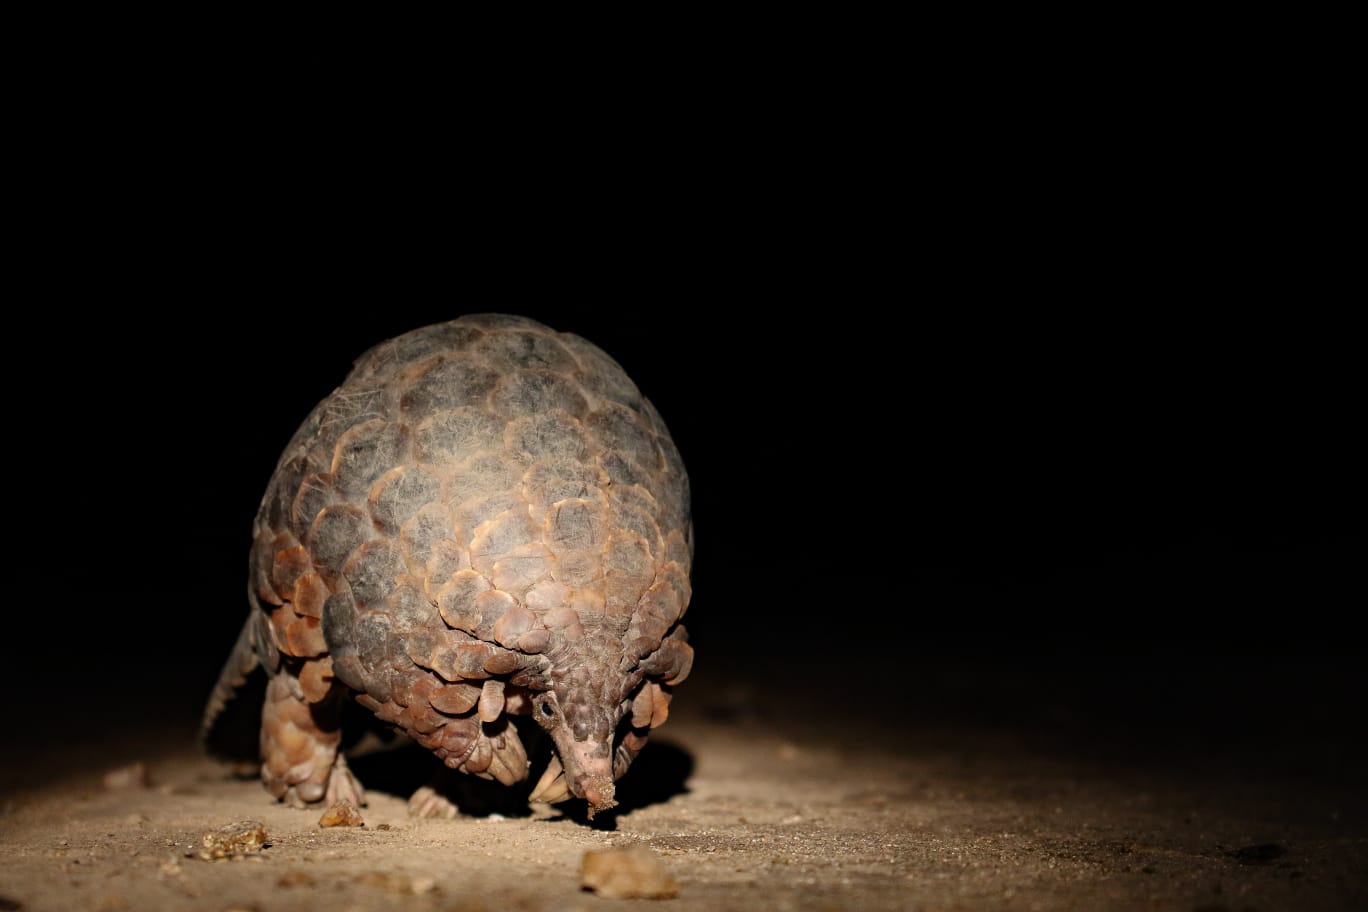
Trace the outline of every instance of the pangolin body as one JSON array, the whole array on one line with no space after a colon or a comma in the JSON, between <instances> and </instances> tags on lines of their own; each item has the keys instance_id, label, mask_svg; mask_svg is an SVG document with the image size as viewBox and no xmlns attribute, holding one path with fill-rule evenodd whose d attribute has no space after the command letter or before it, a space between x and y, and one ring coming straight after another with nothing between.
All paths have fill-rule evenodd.
<instances>
[{"instance_id":1,"label":"pangolin body","mask_svg":"<svg viewBox=\"0 0 1368 912\"><path fill-rule=\"evenodd\" d=\"M382 343L363 355L343 384L313 410L283 452L256 516L250 560L249 616L205 712L206 733L249 671L261 664L269 677L259 739L263 782L271 794L294 805L364 797L339 751L341 705L348 696L434 753L446 766L511 785L528 778L529 760L510 715L529 714L549 733L555 753L531 798L550 801L581 797L594 812L614 805L615 783L667 713L672 689L690 670L692 655L681 620L690 599L692 544L688 478L661 417L617 364L592 343L521 317L480 314L425 327Z\"/></svg>"}]
</instances>

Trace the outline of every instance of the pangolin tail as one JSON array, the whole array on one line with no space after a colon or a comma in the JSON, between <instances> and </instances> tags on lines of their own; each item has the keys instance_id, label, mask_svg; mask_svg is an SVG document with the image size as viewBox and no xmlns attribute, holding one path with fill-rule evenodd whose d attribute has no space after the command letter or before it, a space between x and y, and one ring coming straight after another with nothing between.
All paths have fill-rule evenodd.
<instances>
[{"instance_id":1,"label":"pangolin tail","mask_svg":"<svg viewBox=\"0 0 1368 912\"><path fill-rule=\"evenodd\" d=\"M243 626L235 644L210 694L202 719L199 735L200 744L207 749L213 749L211 738L225 710L236 699L247 684L249 676L260 666L261 661L254 646L254 624L258 619L255 610Z\"/></svg>"}]
</instances>

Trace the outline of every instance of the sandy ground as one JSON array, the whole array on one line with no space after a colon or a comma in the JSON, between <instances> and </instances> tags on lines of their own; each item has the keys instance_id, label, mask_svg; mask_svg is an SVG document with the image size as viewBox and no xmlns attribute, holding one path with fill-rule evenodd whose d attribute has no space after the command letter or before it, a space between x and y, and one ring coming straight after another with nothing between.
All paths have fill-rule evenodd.
<instances>
[{"instance_id":1,"label":"sandy ground","mask_svg":"<svg viewBox=\"0 0 1368 912\"><path fill-rule=\"evenodd\" d=\"M259 784L202 755L181 724L129 726L75 745L52 739L23 759L7 748L0 825L0 909L47 910L382 910L562 910L617 908L855 910L1327 910L1368 909L1368 809L1358 757L1323 739L1277 757L1249 745L1136 753L1122 725L1080 741L1087 717L1030 726L974 721L968 714L916 717L894 726L871 715L838 724L808 712L756 709L774 703L756 684L715 674L683 687L670 720L619 787L624 807L589 824L582 815L542 806L526 816L496 813L450 820L410 819L404 795L382 791L391 769L415 759L401 751L362 759L357 769L372 785L363 828L319 828L319 814L272 805ZM585 851L623 845L648 846L681 886L677 898L615 901L581 890L579 871ZM206 831L248 818L265 824L269 847L241 860L205 861L195 857ZM101 782L106 771L135 760L148 764L150 786L110 789Z\"/></svg>"}]
</instances>

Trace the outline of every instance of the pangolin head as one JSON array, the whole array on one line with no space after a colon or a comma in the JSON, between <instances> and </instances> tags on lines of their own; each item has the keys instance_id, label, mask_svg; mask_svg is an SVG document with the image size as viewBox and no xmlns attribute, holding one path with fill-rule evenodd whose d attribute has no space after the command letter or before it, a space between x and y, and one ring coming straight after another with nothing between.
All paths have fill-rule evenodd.
<instances>
[{"instance_id":1,"label":"pangolin head","mask_svg":"<svg viewBox=\"0 0 1368 912\"><path fill-rule=\"evenodd\" d=\"M669 686L683 679L693 658L682 626L643 660L635 657L608 659L623 653L605 648L590 632L553 659L553 668L542 678L543 688L531 698L531 715L552 739L555 755L529 798L553 803L573 797L587 801L590 816L616 806L615 781L623 775L645 742L650 728L662 723L668 714Z\"/></svg>"}]
</instances>

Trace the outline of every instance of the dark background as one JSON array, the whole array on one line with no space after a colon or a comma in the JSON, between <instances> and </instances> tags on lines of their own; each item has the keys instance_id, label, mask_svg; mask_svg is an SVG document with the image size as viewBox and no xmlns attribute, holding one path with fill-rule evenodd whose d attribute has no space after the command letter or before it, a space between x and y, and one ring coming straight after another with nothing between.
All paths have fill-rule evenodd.
<instances>
[{"instance_id":1,"label":"dark background","mask_svg":"<svg viewBox=\"0 0 1368 912\"><path fill-rule=\"evenodd\" d=\"M1365 537L1360 362L1344 325L1299 322L1290 312L1200 318L1185 307L1164 315L1142 295L1118 296L1137 303L1054 308L1017 296L991 308L954 291L892 296L836 276L807 288L788 281L777 295L698 287L610 297L633 304L544 305L497 296L434 295L335 281L313 296L242 286L155 315L127 305L87 321L54 366L88 384L87 404L61 412L81 499L46 519L73 556L54 571L61 598L44 603L57 629L8 644L10 668L41 685L24 709L51 718L51 707L86 707L91 685L134 696L101 701L100 722L144 722L151 704L193 721L246 612L246 564L252 518L280 450L309 409L342 381L354 358L372 344L416 326L483 309L522 313L593 340L621 362L669 423L693 480L697 549L690 617L699 679L744 681L735 698L762 712L888 708L889 726L940 722L1156 732L1176 727L1203 738L1224 718L1227 736L1269 723L1355 735L1365 693L1364 644L1348 631L1363 606Z\"/></svg>"},{"instance_id":2,"label":"dark background","mask_svg":"<svg viewBox=\"0 0 1368 912\"><path fill-rule=\"evenodd\" d=\"M786 67L781 88L671 93L630 143L612 135L566 162L539 143L486 136L461 115L459 134L484 141L453 148L450 118L401 104L407 93L336 92L333 69L311 63L305 82L262 68L217 65L208 81L153 63L126 89L129 61L73 83L26 136L25 191L9 332L11 477L23 508L10 527L19 542L1 658L32 718L136 716L146 700L90 698L111 688L174 695L193 717L244 615L249 524L278 453L311 406L340 382L356 354L386 337L467 311L518 311L591 338L623 364L672 427L694 482L698 548L691 616L700 674L754 674L766 686L757 702L790 703L793 682L900 708L887 723L908 723L940 706L1100 706L1090 718L1143 712L1207 721L1207 707L1258 719L1274 709L1341 730L1363 709L1366 646L1352 630L1365 600L1364 345L1355 323L1360 252L1342 225L1347 143L1332 86L1339 57L1323 54L1303 73L1261 44L1212 39L1235 63L1194 52L1153 64L1151 53L1049 61L1028 44L999 70L959 53L892 75L902 52Z\"/></svg>"}]
</instances>

